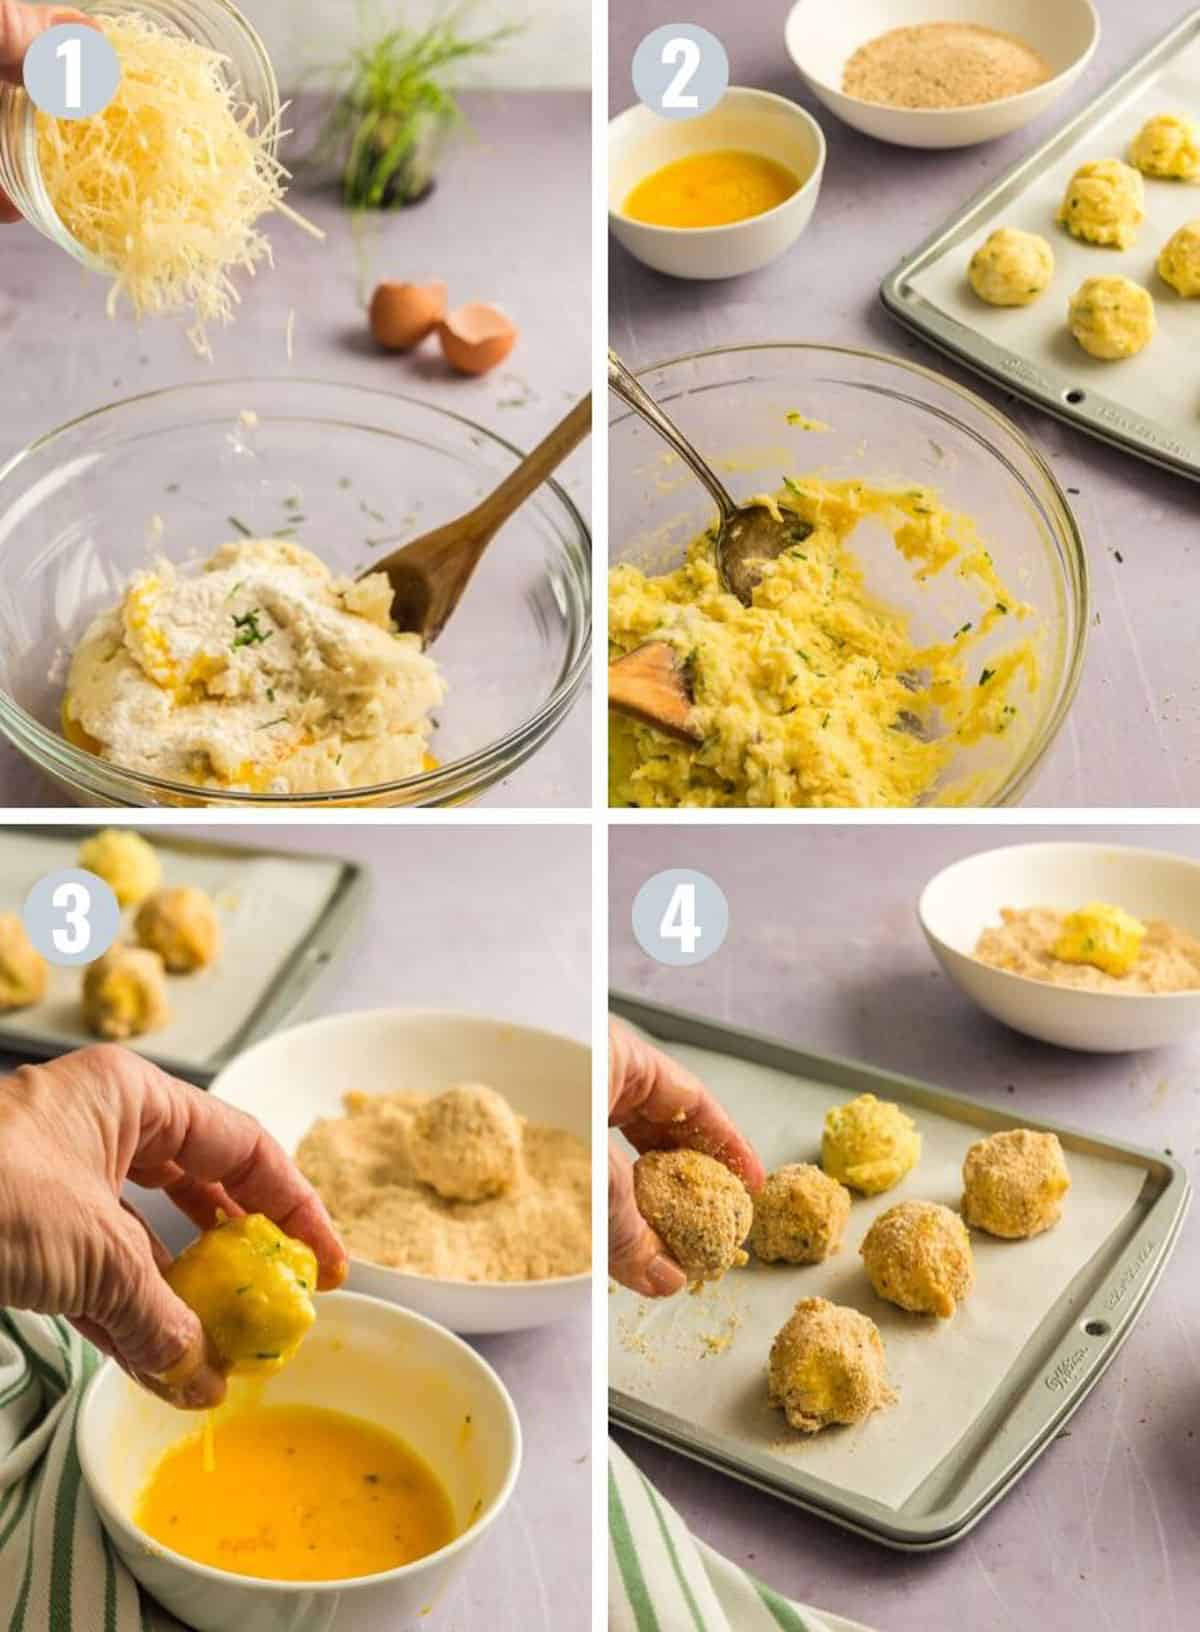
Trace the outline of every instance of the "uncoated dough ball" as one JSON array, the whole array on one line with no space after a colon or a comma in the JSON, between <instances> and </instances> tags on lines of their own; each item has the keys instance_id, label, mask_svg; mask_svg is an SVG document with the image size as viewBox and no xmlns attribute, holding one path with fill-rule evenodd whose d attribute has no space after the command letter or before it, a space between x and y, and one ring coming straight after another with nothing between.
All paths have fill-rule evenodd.
<instances>
[{"instance_id":1,"label":"uncoated dough ball","mask_svg":"<svg viewBox=\"0 0 1200 1632\"><path fill-rule=\"evenodd\" d=\"M1142 127L1132 142L1129 153L1130 162L1146 175L1159 178L1191 180L1200 174L1200 134L1194 121L1187 117L1171 114L1163 114L1151 118Z\"/></svg>"},{"instance_id":2,"label":"uncoated dough ball","mask_svg":"<svg viewBox=\"0 0 1200 1632\"><path fill-rule=\"evenodd\" d=\"M501 1094L484 1084L462 1084L425 1101L414 1113L409 1140L410 1165L418 1178L447 1200L476 1202L511 1191L519 1176L522 1141L522 1123Z\"/></svg>"},{"instance_id":3,"label":"uncoated dough ball","mask_svg":"<svg viewBox=\"0 0 1200 1632\"><path fill-rule=\"evenodd\" d=\"M1011 228L999 228L992 232L972 256L968 269L968 279L973 290L984 302L1001 307L1025 306L1032 303L1048 286L1054 274L1054 257L1049 243L1040 235Z\"/></svg>"},{"instance_id":4,"label":"uncoated dough ball","mask_svg":"<svg viewBox=\"0 0 1200 1632\"><path fill-rule=\"evenodd\" d=\"M1072 1183L1057 1135L1021 1129L997 1133L969 1147L963 1166L964 1191L961 1210L964 1221L993 1235L1008 1239L1029 1238L1053 1226L1061 1216L1064 1198Z\"/></svg>"},{"instance_id":5,"label":"uncoated dough ball","mask_svg":"<svg viewBox=\"0 0 1200 1632\"><path fill-rule=\"evenodd\" d=\"M86 968L83 979L82 1002L84 1023L93 1034L111 1040L123 1040L161 1027L170 1018L163 961L157 953L148 949L117 944Z\"/></svg>"},{"instance_id":6,"label":"uncoated dough ball","mask_svg":"<svg viewBox=\"0 0 1200 1632\"><path fill-rule=\"evenodd\" d=\"M885 1348L875 1323L855 1309L836 1305L820 1297L800 1301L772 1344L768 1369L768 1396L771 1403L783 1409L789 1425L804 1433L813 1433L829 1425L859 1423L874 1411L894 1403L897 1396L887 1380Z\"/></svg>"},{"instance_id":7,"label":"uncoated dough ball","mask_svg":"<svg viewBox=\"0 0 1200 1632\"><path fill-rule=\"evenodd\" d=\"M1154 304L1148 291L1123 276L1107 276L1088 278L1070 299L1068 311L1068 322L1072 334L1085 351L1101 360L1119 360L1138 354L1153 337L1156 327Z\"/></svg>"},{"instance_id":8,"label":"uncoated dough ball","mask_svg":"<svg viewBox=\"0 0 1200 1632\"><path fill-rule=\"evenodd\" d=\"M121 907L136 905L160 884L162 873L161 864L152 846L139 834L129 829L107 829L91 836L81 845L78 857L79 866L94 873L110 885Z\"/></svg>"},{"instance_id":9,"label":"uncoated dough ball","mask_svg":"<svg viewBox=\"0 0 1200 1632\"><path fill-rule=\"evenodd\" d=\"M213 962L219 949L220 933L218 917L214 903L204 891L190 886L160 888L144 901L135 918L134 929L138 941L142 946L158 952L170 973L192 972Z\"/></svg>"},{"instance_id":10,"label":"uncoated dough ball","mask_svg":"<svg viewBox=\"0 0 1200 1632\"><path fill-rule=\"evenodd\" d=\"M1056 217L1073 236L1091 243L1125 249L1133 244L1144 215L1144 183L1138 171L1118 160L1107 159L1083 164L1071 178Z\"/></svg>"},{"instance_id":11,"label":"uncoated dough ball","mask_svg":"<svg viewBox=\"0 0 1200 1632\"><path fill-rule=\"evenodd\" d=\"M974 1267L969 1235L960 1216L941 1204L911 1199L889 1208L873 1222L860 1248L865 1270L877 1295L909 1311L949 1318L974 1284Z\"/></svg>"},{"instance_id":12,"label":"uncoated dough ball","mask_svg":"<svg viewBox=\"0 0 1200 1632\"><path fill-rule=\"evenodd\" d=\"M863 1194L877 1194L892 1188L918 1163L922 1140L913 1121L895 1104L878 1100L873 1094L864 1094L844 1105L832 1107L826 1114L822 1142L822 1166L827 1174Z\"/></svg>"},{"instance_id":13,"label":"uncoated dough ball","mask_svg":"<svg viewBox=\"0 0 1200 1632\"><path fill-rule=\"evenodd\" d=\"M1200 219L1187 222L1178 228L1161 250L1157 264L1158 273L1178 294L1186 298L1200 297Z\"/></svg>"},{"instance_id":14,"label":"uncoated dough ball","mask_svg":"<svg viewBox=\"0 0 1200 1632\"><path fill-rule=\"evenodd\" d=\"M642 1216L658 1234L692 1284L718 1280L728 1269L746 1264L749 1256L741 1249L752 1225L753 1202L743 1182L718 1160L691 1148L648 1152L638 1159L634 1168L635 1201Z\"/></svg>"},{"instance_id":15,"label":"uncoated dough ball","mask_svg":"<svg viewBox=\"0 0 1200 1632\"><path fill-rule=\"evenodd\" d=\"M31 1005L41 1000L45 993L48 979L48 964L30 941L20 916L16 914L0 914L0 1012L7 1012Z\"/></svg>"},{"instance_id":16,"label":"uncoated dough ball","mask_svg":"<svg viewBox=\"0 0 1200 1632\"><path fill-rule=\"evenodd\" d=\"M796 1264L821 1262L838 1250L851 1205L850 1193L843 1185L811 1164L787 1164L771 1174L754 1200L754 1214L749 1243L758 1257L767 1262L782 1261Z\"/></svg>"}]
</instances>

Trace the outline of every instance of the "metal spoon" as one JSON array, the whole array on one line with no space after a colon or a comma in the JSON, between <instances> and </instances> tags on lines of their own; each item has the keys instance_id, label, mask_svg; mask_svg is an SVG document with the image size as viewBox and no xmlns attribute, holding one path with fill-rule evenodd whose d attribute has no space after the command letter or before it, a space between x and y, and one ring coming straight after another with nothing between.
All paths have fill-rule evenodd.
<instances>
[{"instance_id":1,"label":"metal spoon","mask_svg":"<svg viewBox=\"0 0 1200 1632\"><path fill-rule=\"evenodd\" d=\"M505 522L592 430L592 401L590 392L505 478L496 489L468 513L404 545L362 571L360 578L382 571L388 576L393 592L391 615L399 630L419 634L426 648L434 642L454 611L486 547Z\"/></svg>"},{"instance_id":2,"label":"metal spoon","mask_svg":"<svg viewBox=\"0 0 1200 1632\"><path fill-rule=\"evenodd\" d=\"M780 521L762 500L753 500L738 506L712 469L611 349L609 353L609 388L655 430L676 451L711 494L718 508L720 518L715 543L715 559L722 586L747 606L751 603L752 593L761 576L762 564L777 557L786 549L804 541L813 531L810 524L794 516Z\"/></svg>"}]
</instances>

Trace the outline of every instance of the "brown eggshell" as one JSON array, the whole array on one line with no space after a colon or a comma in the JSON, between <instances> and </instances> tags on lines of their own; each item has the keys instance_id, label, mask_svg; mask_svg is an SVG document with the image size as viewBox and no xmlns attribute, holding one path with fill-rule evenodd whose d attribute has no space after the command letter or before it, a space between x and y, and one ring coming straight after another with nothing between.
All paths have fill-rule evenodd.
<instances>
[{"instance_id":1,"label":"brown eggshell","mask_svg":"<svg viewBox=\"0 0 1200 1632\"><path fill-rule=\"evenodd\" d=\"M438 282L423 285L401 282L383 282L374 290L369 309L370 331L376 342L386 349L404 351L412 349L433 332L445 315L447 288L444 283Z\"/></svg>"},{"instance_id":2,"label":"brown eggshell","mask_svg":"<svg viewBox=\"0 0 1200 1632\"><path fill-rule=\"evenodd\" d=\"M519 332L508 316L497 307L483 302L472 302L459 307L445 317L439 326L439 335L444 355L452 367L464 374L481 375L493 369L506 359L512 350Z\"/></svg>"}]
</instances>

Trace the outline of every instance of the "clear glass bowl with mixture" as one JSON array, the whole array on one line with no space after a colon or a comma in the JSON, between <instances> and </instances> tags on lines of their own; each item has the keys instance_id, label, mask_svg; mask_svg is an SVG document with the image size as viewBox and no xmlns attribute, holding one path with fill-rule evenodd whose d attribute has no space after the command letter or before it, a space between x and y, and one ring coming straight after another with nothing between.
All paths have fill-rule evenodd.
<instances>
[{"instance_id":1,"label":"clear glass bowl with mixture","mask_svg":"<svg viewBox=\"0 0 1200 1632\"><path fill-rule=\"evenodd\" d=\"M430 747L438 768L398 782L333 794L281 795L202 789L124 769L67 743L60 729L60 711L68 659L92 616L118 602L132 574L163 554L179 568L196 567L244 527L264 537L301 521L294 536L339 575L356 576L389 548L379 538L410 537L464 512L519 462L520 450L464 418L394 393L291 378L285 381L213 382L158 391L97 411L44 436L0 467L0 730L77 803L120 806L199 804L272 809L311 808L341 804L443 806L472 800L529 758L565 719L588 670L591 627L590 540L585 521L561 487L549 481L509 521L488 550L453 618L431 651L449 686Z\"/></svg>"},{"instance_id":2,"label":"clear glass bowl with mixture","mask_svg":"<svg viewBox=\"0 0 1200 1632\"><path fill-rule=\"evenodd\" d=\"M964 784L973 790L972 804L1017 804L1067 715L1082 669L1089 617L1085 550L1066 498L1044 459L1014 425L979 398L929 370L884 355L816 345L778 344L712 350L681 357L641 371L640 381L714 465L738 501L780 487L783 475L813 475L825 480L858 479L879 488L934 487L947 508L973 517L1001 581L1033 609L1016 636L1002 624L971 650L981 668L1020 638L1033 641L1040 673L1036 692L1014 686L1015 724L1009 731L956 749L923 803L956 802ZM610 560L657 573L677 567L688 544L715 520L711 500L695 478L640 419L614 399L610 425ZM978 593L949 570L920 584L883 526L864 521L850 540L874 596L906 615L917 647L947 639L979 613ZM820 422L827 430L803 430L800 420Z\"/></svg>"}]
</instances>

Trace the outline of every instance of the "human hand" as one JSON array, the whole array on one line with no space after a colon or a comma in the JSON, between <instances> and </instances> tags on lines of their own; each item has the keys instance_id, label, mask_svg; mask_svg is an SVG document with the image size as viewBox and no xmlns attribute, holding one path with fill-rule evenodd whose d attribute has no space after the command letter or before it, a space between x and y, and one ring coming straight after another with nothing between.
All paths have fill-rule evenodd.
<instances>
[{"instance_id":1,"label":"human hand","mask_svg":"<svg viewBox=\"0 0 1200 1632\"><path fill-rule=\"evenodd\" d=\"M19 86L22 82L22 70L25 56L34 39L45 30L58 24L72 22L95 26L94 21L78 11L45 4L27 4L20 0L0 0L0 82ZM16 221L20 213L0 191L0 223Z\"/></svg>"},{"instance_id":2,"label":"human hand","mask_svg":"<svg viewBox=\"0 0 1200 1632\"><path fill-rule=\"evenodd\" d=\"M204 1409L220 1402L226 1380L213 1362L199 1320L162 1278L171 1256L139 1214L119 1195L125 1180L162 1191L201 1230L217 1223L217 1213L263 1212L284 1231L307 1242L317 1256L321 1289L337 1287L345 1278L347 1258L320 1199L280 1147L253 1118L162 1072L138 1055L117 1045L96 1045L0 1079L0 1305L67 1316L81 1333L114 1359L136 1380L179 1407Z\"/></svg>"},{"instance_id":3,"label":"human hand","mask_svg":"<svg viewBox=\"0 0 1200 1632\"><path fill-rule=\"evenodd\" d=\"M755 1152L698 1078L615 1019L609 1033L609 1124L620 1129L637 1151L682 1147L699 1150L722 1162L754 1192L762 1186L766 1174ZM687 1277L636 1208L631 1163L624 1153L609 1145L609 1269L613 1277L642 1296L666 1296L685 1286Z\"/></svg>"}]
</instances>

